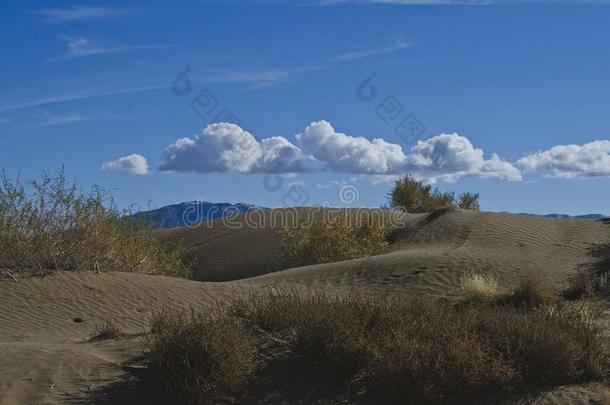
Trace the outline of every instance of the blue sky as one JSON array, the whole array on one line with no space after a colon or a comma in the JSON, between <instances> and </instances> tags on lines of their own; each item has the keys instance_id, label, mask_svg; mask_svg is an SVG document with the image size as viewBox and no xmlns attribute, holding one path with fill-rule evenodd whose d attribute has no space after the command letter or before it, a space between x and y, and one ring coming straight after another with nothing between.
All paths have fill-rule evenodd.
<instances>
[{"instance_id":1,"label":"blue sky","mask_svg":"<svg viewBox=\"0 0 610 405\"><path fill-rule=\"evenodd\" d=\"M183 2L174 7L166 2L3 2L0 6L0 163L9 174L30 178L61 168L84 187L97 184L113 190L119 205L159 206L198 198L210 201L244 202L268 206L328 204L338 206L377 206L383 203L395 177L408 172L442 189L480 191L483 210L542 213L609 213L610 189L610 6L603 2L487 1L359 1L293 2L271 1L229 2Z\"/></svg>"}]
</instances>

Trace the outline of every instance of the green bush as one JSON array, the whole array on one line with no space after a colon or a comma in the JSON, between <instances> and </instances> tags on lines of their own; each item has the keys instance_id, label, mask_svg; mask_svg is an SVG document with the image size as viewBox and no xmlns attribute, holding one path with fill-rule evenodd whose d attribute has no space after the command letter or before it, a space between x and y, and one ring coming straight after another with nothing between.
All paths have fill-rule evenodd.
<instances>
[{"instance_id":1,"label":"green bush","mask_svg":"<svg viewBox=\"0 0 610 405\"><path fill-rule=\"evenodd\" d=\"M317 215L309 221L302 221L297 227L285 227L281 232L281 246L286 257L300 265L323 263L345 260L360 257L381 254L388 245L389 224L381 215L376 215L372 213L363 217L362 215L353 216L348 213L338 213L334 215Z\"/></svg>"},{"instance_id":2,"label":"green bush","mask_svg":"<svg viewBox=\"0 0 610 405\"><path fill-rule=\"evenodd\" d=\"M130 219L127 211L121 211L115 206L110 195L98 186L87 193L80 191L75 183L69 183L61 171L54 178L44 173L40 179L24 184L19 180L9 179L3 171L0 182L0 266L18 272L34 271L39 273L49 270L70 270L119 271L153 273L187 276L188 270L181 260L182 252L178 249L167 252L153 236L146 224Z\"/></svg>"},{"instance_id":3,"label":"green bush","mask_svg":"<svg viewBox=\"0 0 610 405\"><path fill-rule=\"evenodd\" d=\"M213 403L216 398L225 395L236 394L254 374L256 353L252 338L236 319L220 312L204 313L186 313L165 311L155 315L153 319L151 333L145 343L145 349L149 365L150 377L156 382L172 397L180 403L196 404Z\"/></svg>"},{"instance_id":4,"label":"green bush","mask_svg":"<svg viewBox=\"0 0 610 405\"><path fill-rule=\"evenodd\" d=\"M464 192L460 194L456 203L457 208L463 209L476 210L480 210L480 206L479 201L480 196L479 193Z\"/></svg>"},{"instance_id":5,"label":"green bush","mask_svg":"<svg viewBox=\"0 0 610 405\"><path fill-rule=\"evenodd\" d=\"M394 187L388 195L391 207L402 208L411 213L428 213L449 208L457 208L479 210L479 194L467 192L461 194L456 198L455 192L442 192L436 188L417 180L410 176L406 175L396 181Z\"/></svg>"}]
</instances>

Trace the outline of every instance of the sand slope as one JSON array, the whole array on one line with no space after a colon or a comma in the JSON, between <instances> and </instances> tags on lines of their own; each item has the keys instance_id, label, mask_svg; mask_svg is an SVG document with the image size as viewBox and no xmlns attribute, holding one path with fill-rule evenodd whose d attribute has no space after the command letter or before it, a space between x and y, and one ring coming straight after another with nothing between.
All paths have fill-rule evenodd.
<instances>
[{"instance_id":1,"label":"sand slope","mask_svg":"<svg viewBox=\"0 0 610 405\"><path fill-rule=\"evenodd\" d=\"M155 232L163 242L168 244L181 243L187 247L194 269L194 278L201 281L225 281L238 280L287 269L295 265L284 258L281 248L279 232L285 225L297 224L309 216L321 215L335 209L301 207L295 208L251 211L234 217L214 220L196 226L159 230ZM379 212L379 210L359 209L360 213ZM407 217L418 217L421 215L403 215ZM355 211L355 209L347 209L346 211Z\"/></svg>"},{"instance_id":2,"label":"sand slope","mask_svg":"<svg viewBox=\"0 0 610 405\"><path fill-rule=\"evenodd\" d=\"M425 293L440 297L459 297L459 280L462 273L469 270L494 273L505 287L515 284L523 274L536 273L558 290L578 267L594 261L591 251L597 246L610 244L610 224L591 220L549 219L502 214L454 211L433 219L420 215L405 216L405 228L397 232L386 254L378 256L328 264L280 270L281 255L272 230L216 230L216 236L201 240L199 246L204 258L213 250L232 273L230 278L245 279L221 283L199 282L156 276L122 273L94 274L90 273L60 272L41 278L28 278L16 283L8 279L0 279L0 403L11 404L65 403L89 399L99 389L121 381L136 365L141 352L141 335L147 328L152 311L168 306L179 308L201 308L234 293L242 286L260 286L282 282L296 283L333 289L359 287L406 294ZM534 397L511 399L508 403L582 403L602 397L598 386L561 387ZM96 322L112 318L127 336L117 340L90 341ZM222 255L222 239L239 242L240 246ZM263 271L267 260L273 272L252 278L245 278ZM259 266L255 271L247 270L249 264Z\"/></svg>"},{"instance_id":3,"label":"sand slope","mask_svg":"<svg viewBox=\"0 0 610 405\"><path fill-rule=\"evenodd\" d=\"M408 292L421 292L443 297L456 297L460 295L459 279L465 271L493 272L502 285L508 288L515 285L524 274L536 274L557 290L562 288L569 277L578 267L592 262L591 250L610 241L610 227L601 221L569 219L549 219L508 214L484 213L469 211L454 211L432 220L417 216L407 219L407 227L399 233L386 254L343 262L301 267L259 277L256 281L296 281L305 283L347 287L356 286L385 290Z\"/></svg>"},{"instance_id":4,"label":"sand slope","mask_svg":"<svg viewBox=\"0 0 610 405\"><path fill-rule=\"evenodd\" d=\"M123 374L123 364L141 351L141 335L147 328L152 311L168 306L179 308L198 308L212 302L211 292L216 297L222 297L223 286L217 285L211 290L206 284L167 277L120 273L101 274L62 272L41 278L24 279L17 284L11 281L0 281L0 403L15 404L62 403L79 397L100 386L111 382ZM90 342L90 337L97 322L112 318L128 336L118 341Z\"/></svg>"}]
</instances>

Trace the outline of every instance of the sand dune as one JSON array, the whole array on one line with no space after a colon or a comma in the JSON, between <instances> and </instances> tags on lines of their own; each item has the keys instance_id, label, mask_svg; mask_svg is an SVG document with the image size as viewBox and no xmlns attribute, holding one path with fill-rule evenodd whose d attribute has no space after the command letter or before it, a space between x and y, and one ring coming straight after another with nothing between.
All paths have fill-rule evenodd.
<instances>
[{"instance_id":1,"label":"sand dune","mask_svg":"<svg viewBox=\"0 0 610 405\"><path fill-rule=\"evenodd\" d=\"M601 221L568 219L548 219L507 214L485 213L470 211L453 211L433 220L415 216L407 219L408 226L400 232L386 254L343 262L301 267L259 277L256 282L289 281L338 287L358 286L385 290L426 293L442 297L456 297L460 295L459 281L462 274L467 271L492 272L506 288L514 286L524 274L535 274L541 276L552 288L561 289L577 268L593 261L591 250L598 246L607 244L610 239L610 228Z\"/></svg>"},{"instance_id":2,"label":"sand dune","mask_svg":"<svg viewBox=\"0 0 610 405\"><path fill-rule=\"evenodd\" d=\"M199 269L201 278L236 280L218 283L190 281L165 277L123 273L94 274L90 273L60 272L46 276L23 279L16 283L9 279L0 279L0 403L12 404L45 403L62 403L87 399L100 388L121 380L141 353L141 335L146 330L152 311L168 306L179 308L202 308L246 285L255 287L284 282L334 289L360 287L381 291L410 294L423 293L439 297L460 297L459 280L464 271L494 272L502 286L511 287L526 273L536 273L555 289L561 289L570 275L579 267L595 260L591 253L595 247L610 244L610 224L591 220L551 219L504 214L452 211L434 219L421 215L404 216L405 228L396 232L391 245L383 255L328 264L285 269L275 229L222 229L218 223L206 234L206 228L171 230L162 235L166 238L184 238L197 249L199 265L209 267ZM559 388L532 398L518 398L510 402L563 403L583 403L601 396L597 385ZM112 318L126 335L118 340L90 341L96 322ZM225 267L230 274L219 274Z\"/></svg>"}]
</instances>

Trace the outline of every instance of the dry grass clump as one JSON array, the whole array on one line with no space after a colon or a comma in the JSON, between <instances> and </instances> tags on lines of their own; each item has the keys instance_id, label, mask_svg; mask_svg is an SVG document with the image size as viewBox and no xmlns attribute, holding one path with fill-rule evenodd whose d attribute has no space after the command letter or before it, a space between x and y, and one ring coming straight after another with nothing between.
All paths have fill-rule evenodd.
<instances>
[{"instance_id":1,"label":"dry grass clump","mask_svg":"<svg viewBox=\"0 0 610 405\"><path fill-rule=\"evenodd\" d=\"M467 302L481 302L494 303L500 305L510 305L521 308L555 307L559 302L559 297L556 293L549 289L541 279L535 276L531 275L524 276L517 287L511 291L507 292L502 292L495 277L491 274L484 274L469 272L463 275L460 280L462 290L465 296Z\"/></svg>"},{"instance_id":2,"label":"dry grass clump","mask_svg":"<svg viewBox=\"0 0 610 405\"><path fill-rule=\"evenodd\" d=\"M597 272L591 269L581 269L570 279L570 283L568 288L564 294L567 299L574 300L581 298L595 298L608 292L608 289L610 285L610 271L604 272Z\"/></svg>"},{"instance_id":3,"label":"dry grass clump","mask_svg":"<svg viewBox=\"0 0 610 405\"><path fill-rule=\"evenodd\" d=\"M148 230L146 224L134 221L127 216L129 212L119 210L105 191L96 186L89 192L81 192L75 183L70 183L60 171L54 178L44 173L41 178L24 184L19 179L13 180L2 173L0 180L0 266L17 272L34 272L41 273L48 270L79 270L157 273L185 276L189 273L181 260L181 250L166 251Z\"/></svg>"},{"instance_id":4,"label":"dry grass clump","mask_svg":"<svg viewBox=\"0 0 610 405\"><path fill-rule=\"evenodd\" d=\"M111 319L107 319L100 322L95 325L94 330L91 336L91 340L100 340L117 339L123 335L119 327Z\"/></svg>"},{"instance_id":5,"label":"dry grass clump","mask_svg":"<svg viewBox=\"0 0 610 405\"><path fill-rule=\"evenodd\" d=\"M576 305L576 309L581 318L585 322L592 322L601 317L604 313L606 308L605 301L599 298L589 298L582 300Z\"/></svg>"},{"instance_id":6,"label":"dry grass clump","mask_svg":"<svg viewBox=\"0 0 610 405\"><path fill-rule=\"evenodd\" d=\"M366 384L369 392L386 400L407 403L436 402L441 403L490 391L511 391L529 386L570 383L600 378L603 374L606 357L602 338L596 326L571 313L561 311L525 310L512 306L478 305L455 306L445 303L409 298L384 298L355 294L332 296L321 293L273 290L266 293L255 295L234 305L234 313L290 342L295 352L301 355L308 363L326 370L340 371L343 376Z\"/></svg>"},{"instance_id":7,"label":"dry grass clump","mask_svg":"<svg viewBox=\"0 0 610 405\"><path fill-rule=\"evenodd\" d=\"M509 302L517 306L532 308L541 306L552 307L557 305L559 301L558 295L548 288L540 278L533 276L527 276L522 278L519 286L506 298Z\"/></svg>"},{"instance_id":8,"label":"dry grass clump","mask_svg":"<svg viewBox=\"0 0 610 405\"><path fill-rule=\"evenodd\" d=\"M597 260L593 263L580 267L578 271L570 278L568 288L564 293L565 299L574 300L582 298L597 299L602 296L607 296L610 291L610 245L598 245L590 248L590 254Z\"/></svg>"},{"instance_id":9,"label":"dry grass clump","mask_svg":"<svg viewBox=\"0 0 610 405\"><path fill-rule=\"evenodd\" d=\"M255 349L252 339L243 326L239 324L235 318L217 311L210 313L186 313L165 311L155 315L152 322L152 331L145 344L152 378L171 396L181 403L195 404L212 402L217 396L237 393L255 372Z\"/></svg>"},{"instance_id":10,"label":"dry grass clump","mask_svg":"<svg viewBox=\"0 0 610 405\"><path fill-rule=\"evenodd\" d=\"M468 272L461 277L460 282L462 290L467 300L484 301L490 301L498 299L501 295L496 278L491 274L480 274L472 272Z\"/></svg>"},{"instance_id":11,"label":"dry grass clump","mask_svg":"<svg viewBox=\"0 0 610 405\"><path fill-rule=\"evenodd\" d=\"M388 245L388 235L390 228L386 220L381 215L357 216L352 216L348 213L337 213L333 215L319 215L302 222L297 227L286 227L281 232L281 244L283 252L288 259L294 261L300 265L326 263L379 254L383 252Z\"/></svg>"}]
</instances>

